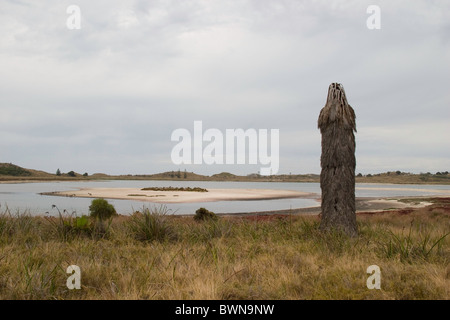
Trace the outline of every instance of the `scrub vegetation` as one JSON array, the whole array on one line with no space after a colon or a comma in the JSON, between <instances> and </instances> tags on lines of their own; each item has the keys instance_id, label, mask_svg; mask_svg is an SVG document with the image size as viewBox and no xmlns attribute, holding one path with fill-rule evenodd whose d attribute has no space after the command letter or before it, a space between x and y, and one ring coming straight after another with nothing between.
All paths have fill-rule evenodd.
<instances>
[{"instance_id":1,"label":"scrub vegetation","mask_svg":"<svg viewBox=\"0 0 450 320\"><path fill-rule=\"evenodd\" d=\"M55 217L35 217L26 212L15 212L3 207L0 216L0 299L446 299L450 299L450 252L449 248L450 214L448 197L433 200L433 205L424 208L405 211L390 210L380 213L367 212L357 215L358 235L352 238L338 232L323 232L319 230L320 218L315 215L280 215L220 216L216 219L194 220L194 216L171 216L164 207L144 208L127 216L113 215L105 228L98 228L97 220L90 216L73 216L64 211ZM66 272L69 265L78 265L81 271L81 289L68 290L66 283L69 276ZM366 269L371 265L378 265L381 270L381 289L367 289L366 282L369 276Z\"/></svg>"}]
</instances>

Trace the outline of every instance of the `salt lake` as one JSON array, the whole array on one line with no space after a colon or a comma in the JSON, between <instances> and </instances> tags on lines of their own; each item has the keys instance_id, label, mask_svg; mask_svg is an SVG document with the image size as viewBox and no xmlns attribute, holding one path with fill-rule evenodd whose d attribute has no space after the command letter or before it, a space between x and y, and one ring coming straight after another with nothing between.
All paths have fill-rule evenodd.
<instances>
[{"instance_id":1,"label":"salt lake","mask_svg":"<svg viewBox=\"0 0 450 320\"><path fill-rule=\"evenodd\" d=\"M321 192L319 183L265 182L230 182L196 181L169 181L117 180L105 180L93 181L84 181L39 182L29 183L0 183L0 212L4 212L7 207L12 214L27 211L34 215L57 215L58 212L54 205L61 211L65 210L70 213L78 215L87 214L92 199L86 198L64 197L41 195L40 193L47 192L77 190L81 188L133 188L156 187L191 187L228 189L272 189L291 190L312 193L311 197L305 198L240 201L224 201L197 203L164 204L171 214L194 214L198 208L203 207L217 213L251 212L313 207L320 205L319 201ZM450 185L404 185L382 184L356 184L356 197L368 197L373 198L415 196L450 196ZM125 214L130 214L134 211L147 207L158 207L162 205L147 202L127 200L107 199L110 203L114 205L118 213Z\"/></svg>"}]
</instances>

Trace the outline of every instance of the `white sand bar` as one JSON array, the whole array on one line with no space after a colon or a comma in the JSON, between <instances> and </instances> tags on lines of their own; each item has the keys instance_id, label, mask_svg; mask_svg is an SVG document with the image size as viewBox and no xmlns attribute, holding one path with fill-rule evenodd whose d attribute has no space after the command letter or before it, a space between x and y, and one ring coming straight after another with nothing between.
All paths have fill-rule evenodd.
<instances>
[{"instance_id":1,"label":"white sand bar","mask_svg":"<svg viewBox=\"0 0 450 320\"><path fill-rule=\"evenodd\" d=\"M145 201L157 203L177 203L200 202L226 201L235 200L258 200L271 199L294 198L305 198L315 196L315 194L290 190L258 189L208 189L208 192L178 191L156 191L148 190L144 191L139 188L85 188L75 191L69 191L53 192L52 195L61 196L94 198L119 199Z\"/></svg>"}]
</instances>

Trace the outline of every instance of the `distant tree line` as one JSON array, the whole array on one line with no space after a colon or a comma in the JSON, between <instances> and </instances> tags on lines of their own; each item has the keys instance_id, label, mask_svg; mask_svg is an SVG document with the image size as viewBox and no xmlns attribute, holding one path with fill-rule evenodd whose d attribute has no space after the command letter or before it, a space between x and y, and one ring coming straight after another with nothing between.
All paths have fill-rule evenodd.
<instances>
[{"instance_id":1,"label":"distant tree line","mask_svg":"<svg viewBox=\"0 0 450 320\"><path fill-rule=\"evenodd\" d=\"M403 172L402 172L398 170L394 172L389 171L385 173L371 174L370 173L365 175L361 174L363 173L359 173L355 176L360 177L371 177L375 176L388 175L388 176L393 175L415 175L415 174ZM445 171L441 172L436 172L434 175L439 176L444 175L448 175L449 172L448 171ZM433 174L429 172L425 173L420 173L420 175L429 175L427 176L433 175Z\"/></svg>"},{"instance_id":2,"label":"distant tree line","mask_svg":"<svg viewBox=\"0 0 450 320\"><path fill-rule=\"evenodd\" d=\"M169 175L171 178L175 178L175 177L179 179L181 179L181 171L180 169L176 172L172 171ZM186 179L187 177L187 173L186 168L183 173L183 178Z\"/></svg>"},{"instance_id":3,"label":"distant tree line","mask_svg":"<svg viewBox=\"0 0 450 320\"><path fill-rule=\"evenodd\" d=\"M76 177L76 173L73 171L68 171L66 175L70 177ZM58 168L56 172L56 175L59 176L64 175L61 172L59 168ZM82 175L82 176L87 177L88 175L88 173L87 172Z\"/></svg>"}]
</instances>

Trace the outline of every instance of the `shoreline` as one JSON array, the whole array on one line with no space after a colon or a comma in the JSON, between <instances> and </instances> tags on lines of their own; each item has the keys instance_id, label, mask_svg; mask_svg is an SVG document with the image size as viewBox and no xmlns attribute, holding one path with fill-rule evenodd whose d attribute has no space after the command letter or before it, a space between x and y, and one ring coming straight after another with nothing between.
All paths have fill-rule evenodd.
<instances>
[{"instance_id":1,"label":"shoreline","mask_svg":"<svg viewBox=\"0 0 450 320\"><path fill-rule=\"evenodd\" d=\"M363 213L370 213L383 212L391 210L396 210L410 208L414 209L426 207L434 203L426 201L431 197L397 197L396 199L388 198L374 198L362 197L360 198L356 198L356 214ZM321 212L320 202L319 205L314 207L298 208L251 212L229 213L215 213L220 216L236 216L234 217L242 216L242 217L246 216L285 215L319 215ZM410 203L401 202L402 199L421 199L425 200L414 204ZM188 214L183 216L189 216Z\"/></svg>"},{"instance_id":2,"label":"shoreline","mask_svg":"<svg viewBox=\"0 0 450 320\"><path fill-rule=\"evenodd\" d=\"M320 200L320 194L303 192L288 190L260 189L208 189L208 192L176 191L145 191L138 188L83 188L78 190L64 191L41 193L43 195L70 197L91 198L119 199L124 200L134 200L146 202L164 204L228 201L263 200L298 198L314 199L318 201L318 205L312 207L254 211L250 212L215 212L220 216L240 217L249 216L292 215L318 215L321 213ZM449 197L444 195L432 195L426 196L374 197L362 197L356 198L356 213L370 213L411 208L422 208L433 204L429 201L431 197ZM186 216L191 216L194 214L178 214L173 216L181 217ZM405 201L403 200L414 199L415 201Z\"/></svg>"}]
</instances>

